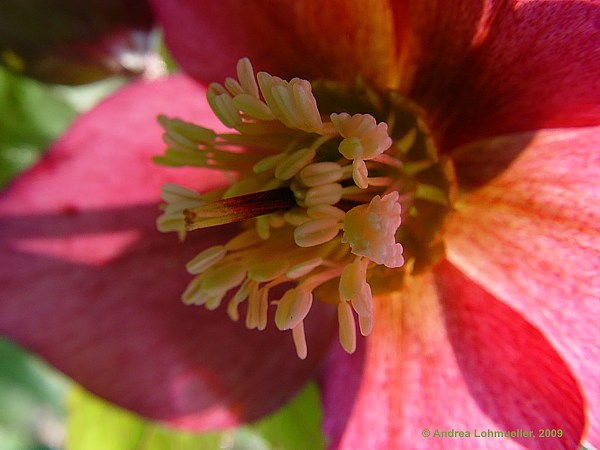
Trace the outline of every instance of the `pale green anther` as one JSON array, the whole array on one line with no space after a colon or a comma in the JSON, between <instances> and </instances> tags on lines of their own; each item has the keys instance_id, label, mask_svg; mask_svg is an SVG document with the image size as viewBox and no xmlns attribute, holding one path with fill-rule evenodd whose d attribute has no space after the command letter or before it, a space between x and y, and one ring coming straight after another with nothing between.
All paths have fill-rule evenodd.
<instances>
[{"instance_id":1,"label":"pale green anther","mask_svg":"<svg viewBox=\"0 0 600 450\"><path fill-rule=\"evenodd\" d=\"M179 119L166 119L169 120L167 127L163 126L169 133L174 132L196 143L207 144L214 142L216 134L213 130L196 125L192 123L186 122Z\"/></svg>"},{"instance_id":2,"label":"pale green anther","mask_svg":"<svg viewBox=\"0 0 600 450\"><path fill-rule=\"evenodd\" d=\"M207 97L209 100L214 97L219 96L217 95L227 94L227 91L224 86L219 83L214 82L209 84L207 93Z\"/></svg>"},{"instance_id":3,"label":"pale green anther","mask_svg":"<svg viewBox=\"0 0 600 450\"><path fill-rule=\"evenodd\" d=\"M295 104L289 89L287 85L280 85L272 87L271 92L273 99L282 114L278 118L290 128L302 128L303 122L302 117Z\"/></svg>"},{"instance_id":4,"label":"pale green anther","mask_svg":"<svg viewBox=\"0 0 600 450\"><path fill-rule=\"evenodd\" d=\"M341 227L337 221L330 219L316 219L314 220L310 220L296 227L294 231L294 240L299 247L311 247L325 243L331 240L337 236Z\"/></svg>"},{"instance_id":5,"label":"pale green anther","mask_svg":"<svg viewBox=\"0 0 600 450\"><path fill-rule=\"evenodd\" d=\"M295 265L286 272L285 276L291 279L296 279L304 276L311 272L314 269L318 267L322 264L323 260L322 258L315 258L304 261L301 263Z\"/></svg>"},{"instance_id":6,"label":"pale green anther","mask_svg":"<svg viewBox=\"0 0 600 450\"><path fill-rule=\"evenodd\" d=\"M203 272L224 258L227 252L224 246L219 245L217 246L210 247L200 253L186 264L186 268L189 273L198 274Z\"/></svg>"},{"instance_id":7,"label":"pale green anther","mask_svg":"<svg viewBox=\"0 0 600 450\"><path fill-rule=\"evenodd\" d=\"M339 181L343 175L343 170L341 166L334 162L316 162L308 165L301 170L298 176L300 181L307 187L313 187L333 183Z\"/></svg>"},{"instance_id":8,"label":"pale green anther","mask_svg":"<svg viewBox=\"0 0 600 450\"><path fill-rule=\"evenodd\" d=\"M303 360L307 358L307 346L304 328L304 323L300 322L297 326L292 329L292 334L294 343L298 357Z\"/></svg>"},{"instance_id":9,"label":"pale green anther","mask_svg":"<svg viewBox=\"0 0 600 450\"><path fill-rule=\"evenodd\" d=\"M219 293L210 297L204 302L204 306L205 306L207 310L212 311L217 309L220 305L224 296L224 293Z\"/></svg>"},{"instance_id":10,"label":"pale green anther","mask_svg":"<svg viewBox=\"0 0 600 450\"><path fill-rule=\"evenodd\" d=\"M327 218L342 222L345 216L345 211L341 209L331 205L318 205L313 207L307 208L306 212L307 216L312 219L316 219Z\"/></svg>"},{"instance_id":11,"label":"pale green anther","mask_svg":"<svg viewBox=\"0 0 600 450\"><path fill-rule=\"evenodd\" d=\"M232 99L230 95L226 93L226 94L217 95L212 99L212 103L209 99L209 102L214 112L224 125L230 128L236 128L242 125L242 119L240 113L235 107Z\"/></svg>"},{"instance_id":12,"label":"pale green anther","mask_svg":"<svg viewBox=\"0 0 600 450\"><path fill-rule=\"evenodd\" d=\"M253 280L246 279L240 286L234 295L228 303L227 308L227 313L230 318L234 321L239 321L239 311L238 309L239 305L249 297L252 283L256 283Z\"/></svg>"},{"instance_id":13,"label":"pale green anther","mask_svg":"<svg viewBox=\"0 0 600 450\"><path fill-rule=\"evenodd\" d=\"M243 88L238 81L233 78L230 77L226 78L226 79L224 84L226 89L234 96L245 93Z\"/></svg>"},{"instance_id":14,"label":"pale green anther","mask_svg":"<svg viewBox=\"0 0 600 450\"><path fill-rule=\"evenodd\" d=\"M174 132L169 133L165 133L162 138L163 142L169 147L177 150L184 151L197 151L198 145L185 137L179 134Z\"/></svg>"},{"instance_id":15,"label":"pale green anther","mask_svg":"<svg viewBox=\"0 0 600 450\"><path fill-rule=\"evenodd\" d=\"M245 93L249 94L255 97L255 98L259 98L259 91L254 74L253 68L249 59L247 58L241 58L238 62L236 66L236 70L239 82L241 85Z\"/></svg>"},{"instance_id":16,"label":"pale green anther","mask_svg":"<svg viewBox=\"0 0 600 450\"><path fill-rule=\"evenodd\" d=\"M262 240L266 240L269 239L270 235L270 224L269 224L267 216L260 216L256 218L256 229L257 233Z\"/></svg>"},{"instance_id":17,"label":"pale green anther","mask_svg":"<svg viewBox=\"0 0 600 450\"><path fill-rule=\"evenodd\" d=\"M202 289L207 292L224 292L237 286L246 278L246 269L240 265L229 264L221 267L214 267L209 269L201 275L202 281Z\"/></svg>"},{"instance_id":18,"label":"pale green anther","mask_svg":"<svg viewBox=\"0 0 600 450\"><path fill-rule=\"evenodd\" d=\"M157 229L161 232L178 232L180 235L180 241L185 235L185 225L183 221L183 216L176 217L163 214L157 218L156 223Z\"/></svg>"},{"instance_id":19,"label":"pale green anther","mask_svg":"<svg viewBox=\"0 0 600 450\"><path fill-rule=\"evenodd\" d=\"M157 156L153 158L153 161L157 163L169 166L182 166L205 167L207 163L206 157L200 152L193 152L186 150L178 150L171 148L167 148L164 157Z\"/></svg>"},{"instance_id":20,"label":"pale green anther","mask_svg":"<svg viewBox=\"0 0 600 450\"><path fill-rule=\"evenodd\" d=\"M299 289L289 289L284 295L278 303L275 315L275 323L279 330L285 330L292 329L305 319L312 305L313 300L313 296L311 292L306 291Z\"/></svg>"},{"instance_id":21,"label":"pale green anther","mask_svg":"<svg viewBox=\"0 0 600 450\"><path fill-rule=\"evenodd\" d=\"M342 185L338 183L333 183L325 185L311 188L307 191L304 200L305 207L311 207L321 205L333 205L339 202L342 196Z\"/></svg>"},{"instance_id":22,"label":"pale green anther","mask_svg":"<svg viewBox=\"0 0 600 450\"><path fill-rule=\"evenodd\" d=\"M201 197L198 193L194 191L175 184L169 183L165 183L161 188L161 198L168 203L172 203L179 202L183 200L188 201L199 201Z\"/></svg>"},{"instance_id":23,"label":"pale green anther","mask_svg":"<svg viewBox=\"0 0 600 450\"><path fill-rule=\"evenodd\" d=\"M342 347L346 352L352 354L356 349L356 339L355 322L351 306L345 301L339 301L338 306L339 339L339 340Z\"/></svg>"},{"instance_id":24,"label":"pale green anther","mask_svg":"<svg viewBox=\"0 0 600 450\"><path fill-rule=\"evenodd\" d=\"M263 185L261 189L259 190L263 191L274 190L279 188L283 186L283 181L276 178L273 178Z\"/></svg>"},{"instance_id":25,"label":"pale green anther","mask_svg":"<svg viewBox=\"0 0 600 450\"><path fill-rule=\"evenodd\" d=\"M234 106L247 115L255 119L268 121L275 120L275 116L269 107L265 103L249 94L242 93L235 96L232 101L233 101Z\"/></svg>"},{"instance_id":26,"label":"pale green anther","mask_svg":"<svg viewBox=\"0 0 600 450\"><path fill-rule=\"evenodd\" d=\"M367 336L371 333L374 324L373 315L365 316L363 316L359 315L359 328L363 336Z\"/></svg>"},{"instance_id":27,"label":"pale green anther","mask_svg":"<svg viewBox=\"0 0 600 450\"><path fill-rule=\"evenodd\" d=\"M167 116L163 114L159 114L157 117L157 121L164 130L168 130L171 126L171 122L175 120L181 120L179 119L171 119Z\"/></svg>"},{"instance_id":28,"label":"pale green anther","mask_svg":"<svg viewBox=\"0 0 600 450\"><path fill-rule=\"evenodd\" d=\"M367 265L362 262L360 258L356 258L353 262L345 266L340 278L339 289L340 293L344 299L349 300L361 294L363 286L366 282L366 277Z\"/></svg>"},{"instance_id":29,"label":"pale green anther","mask_svg":"<svg viewBox=\"0 0 600 450\"><path fill-rule=\"evenodd\" d=\"M186 289L182 295L182 299L183 303L187 305L196 304L202 304L205 298L205 294L202 288L202 277L195 277L188 285Z\"/></svg>"},{"instance_id":30,"label":"pale green anther","mask_svg":"<svg viewBox=\"0 0 600 450\"><path fill-rule=\"evenodd\" d=\"M282 84L283 80L279 77L273 76L265 72L259 72L257 75L257 80L266 103L277 118L281 119L283 114L277 104L272 94L272 88Z\"/></svg>"},{"instance_id":31,"label":"pale green anther","mask_svg":"<svg viewBox=\"0 0 600 450\"><path fill-rule=\"evenodd\" d=\"M300 225L308 221L310 219L306 215L304 210L299 208L293 208L293 209L286 211L284 214L285 221L290 224L296 226Z\"/></svg>"},{"instance_id":32,"label":"pale green anther","mask_svg":"<svg viewBox=\"0 0 600 450\"><path fill-rule=\"evenodd\" d=\"M255 178L244 178L230 185L229 187L222 196L223 199L231 198L242 195L252 193L258 191L260 186L259 181Z\"/></svg>"},{"instance_id":33,"label":"pale green anther","mask_svg":"<svg viewBox=\"0 0 600 450\"><path fill-rule=\"evenodd\" d=\"M266 328L267 320L268 298L268 288L262 288L250 296L248 302L248 309L246 319L246 327L249 329L254 329L263 330Z\"/></svg>"},{"instance_id":34,"label":"pale green anther","mask_svg":"<svg viewBox=\"0 0 600 450\"><path fill-rule=\"evenodd\" d=\"M303 129L317 131L321 129L323 124L317 105L316 100L313 95L310 83L306 80L294 79L291 84L297 109L300 111L300 114L303 119Z\"/></svg>"},{"instance_id":35,"label":"pale green anther","mask_svg":"<svg viewBox=\"0 0 600 450\"><path fill-rule=\"evenodd\" d=\"M288 156L284 153L276 153L278 154L271 155L261 160L253 166L253 172L258 174L272 169L284 159Z\"/></svg>"},{"instance_id":36,"label":"pale green anther","mask_svg":"<svg viewBox=\"0 0 600 450\"><path fill-rule=\"evenodd\" d=\"M273 261L261 262L251 265L248 271L248 278L252 279L259 282L264 282L273 280L285 274L289 268L289 264L284 261L278 259Z\"/></svg>"},{"instance_id":37,"label":"pale green anther","mask_svg":"<svg viewBox=\"0 0 600 450\"><path fill-rule=\"evenodd\" d=\"M275 177L280 180L288 180L290 179L299 172L308 164L313 160L316 154L316 150L309 148L303 148L305 149L297 150L278 163L275 169Z\"/></svg>"},{"instance_id":38,"label":"pale green anther","mask_svg":"<svg viewBox=\"0 0 600 450\"><path fill-rule=\"evenodd\" d=\"M356 185L357 186L362 189L366 189L369 185L368 178L368 169L364 161L360 159L355 159L352 164L353 170L353 180Z\"/></svg>"}]
</instances>

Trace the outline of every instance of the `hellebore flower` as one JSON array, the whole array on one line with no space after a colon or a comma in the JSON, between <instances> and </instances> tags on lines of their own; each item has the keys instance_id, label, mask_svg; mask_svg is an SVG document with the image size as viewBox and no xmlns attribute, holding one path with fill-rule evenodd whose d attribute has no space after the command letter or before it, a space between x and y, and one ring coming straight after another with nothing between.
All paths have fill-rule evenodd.
<instances>
[{"instance_id":1,"label":"hellebore flower","mask_svg":"<svg viewBox=\"0 0 600 450\"><path fill-rule=\"evenodd\" d=\"M2 286L0 329L103 397L152 418L195 429L226 426L258 417L278 406L312 375L318 374L325 410L324 430L334 448L576 448L581 440L600 446L600 351L594 326L600 310L599 155L600 117L598 4L594 2L389 2L316 1L260 2L154 1L168 43L184 69L201 82L225 81L203 89L184 76L130 85L75 123L38 165L15 181L0 199ZM153 228L160 187L165 203L158 228L178 232L183 244ZM173 168L152 166L148 158L162 154L159 127L151 121L158 113L168 151L154 159ZM438 438L434 432L469 431L471 438ZM264 72L255 75L247 59L235 64L245 54ZM213 312L182 305L180 295L187 304L202 304ZM293 341L276 329L292 330ZM333 340L337 328L342 349Z\"/></svg>"}]
</instances>

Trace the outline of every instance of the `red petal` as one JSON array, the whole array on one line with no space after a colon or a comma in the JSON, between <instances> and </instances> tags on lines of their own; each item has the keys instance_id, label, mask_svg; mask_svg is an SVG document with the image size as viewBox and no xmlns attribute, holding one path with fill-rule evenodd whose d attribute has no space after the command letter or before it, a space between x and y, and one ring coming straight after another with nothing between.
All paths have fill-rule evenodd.
<instances>
[{"instance_id":1,"label":"red petal","mask_svg":"<svg viewBox=\"0 0 600 450\"><path fill-rule=\"evenodd\" d=\"M258 70L266 70L281 77L326 77L354 82L356 76L361 75L381 85L392 85L397 77L392 19L389 4L375 0L297 0L269 1L211 0L199 2L194 0L152 0L155 12L164 29L166 41L175 58L186 71L203 82L221 82L225 77L235 72L235 64L240 57L248 56Z\"/></svg>"},{"instance_id":2,"label":"red petal","mask_svg":"<svg viewBox=\"0 0 600 450\"><path fill-rule=\"evenodd\" d=\"M594 125L600 122L600 59L597 52L600 47L600 8L597 2L571 1L494 1L472 0L460 2L442 0L423 2L398 0L393 2L400 55L402 59L403 89L427 109L444 148L497 134L554 127Z\"/></svg>"},{"instance_id":3,"label":"red petal","mask_svg":"<svg viewBox=\"0 0 600 450\"><path fill-rule=\"evenodd\" d=\"M231 235L233 229L221 228L195 233L181 246L174 235L164 235L155 230L160 184L177 181L205 189L223 181L221 177L207 171L161 168L150 163L150 156L162 153L159 127L154 120L157 113L175 114L212 125L202 91L189 78L177 77L162 81L132 84L77 121L40 164L17 180L0 199L0 256L2 295L0 302L0 331L48 359L48 361L95 393L111 401L149 417L192 428L202 428L229 425L260 416L281 404L310 376L333 331L325 317L316 312L307 320L308 361L298 360L291 337L270 329L261 333L246 330L241 324L232 323L222 311L210 313L202 309L183 306L179 298L190 279L183 266L196 252Z\"/></svg>"},{"instance_id":4,"label":"red petal","mask_svg":"<svg viewBox=\"0 0 600 450\"><path fill-rule=\"evenodd\" d=\"M365 351L353 356L333 354L328 361L324 380L325 428L332 438L332 448L351 449L361 448L460 449L507 448L547 449L550 441L537 438L539 428L561 428L564 437L550 440L556 447L576 449L584 424L582 399L575 381L562 361L542 335L519 315L495 299L447 263L442 263L436 270L436 277L429 275L408 281L404 291L376 301L375 329L367 341ZM515 432L514 439L480 437L489 430ZM436 433L453 431L470 432L470 437L438 437ZM422 437L425 429L432 434L428 437ZM523 436L533 431L535 438Z\"/></svg>"},{"instance_id":5,"label":"red petal","mask_svg":"<svg viewBox=\"0 0 600 450\"><path fill-rule=\"evenodd\" d=\"M544 131L536 135L520 135L504 137L474 145L455 155L458 176L475 186L495 173L495 178L465 195L449 228L447 242L449 259L467 275L524 316L535 326L540 329L569 365L582 387L587 407L587 439L595 445L600 445L600 346L598 342L597 319L600 315L600 218L600 183L598 177L600 166L600 127L571 130Z\"/></svg>"}]
</instances>

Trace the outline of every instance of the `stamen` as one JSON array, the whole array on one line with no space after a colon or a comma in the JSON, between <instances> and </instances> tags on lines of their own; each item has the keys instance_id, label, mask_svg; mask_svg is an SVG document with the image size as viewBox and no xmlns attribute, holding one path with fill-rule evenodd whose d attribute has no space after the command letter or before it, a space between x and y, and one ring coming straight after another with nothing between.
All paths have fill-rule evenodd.
<instances>
[{"instance_id":1,"label":"stamen","mask_svg":"<svg viewBox=\"0 0 600 450\"><path fill-rule=\"evenodd\" d=\"M304 360L307 356L307 347L303 321L302 323L301 321L297 326L292 329L293 340L295 345L296 351L299 358Z\"/></svg>"},{"instance_id":2,"label":"stamen","mask_svg":"<svg viewBox=\"0 0 600 450\"><path fill-rule=\"evenodd\" d=\"M329 205L319 205L307 208L306 212L308 217L312 219L324 219L322 218L332 219L338 222L342 222L344 218L346 213L342 209Z\"/></svg>"},{"instance_id":3,"label":"stamen","mask_svg":"<svg viewBox=\"0 0 600 450\"><path fill-rule=\"evenodd\" d=\"M362 316L358 315L359 321L359 328L363 336L369 336L373 328L374 323L373 319L373 315L366 316Z\"/></svg>"},{"instance_id":4,"label":"stamen","mask_svg":"<svg viewBox=\"0 0 600 450\"><path fill-rule=\"evenodd\" d=\"M404 265L403 246L395 240L397 234L407 245L407 262L402 272L421 270L419 263L427 264L443 252L441 243L432 246L422 245L420 234L432 235L428 227L421 234L422 216L443 223L439 208L450 208L452 195L448 187L453 181L450 163L441 164L425 125L405 99L395 95L382 96L372 89L317 85L314 92L310 82L297 78L287 81L264 72L255 73L249 60L243 57L236 66L237 78L227 78L223 84L213 83L208 86L207 100L214 113L224 125L235 130L228 133L219 133L185 121L160 115L158 121L164 129L165 153L153 160L167 166L187 166L221 170L231 181L230 185L202 195L192 190L167 183L160 192L164 202L156 225L160 231L176 231L182 240L188 231L242 221L240 233L225 244L209 247L196 255L185 267L195 276L181 297L185 304L202 305L210 310L218 308L227 294L232 294L226 305L227 315L236 322L240 319L239 306L246 301L245 326L263 331L267 325L269 304L276 305L274 323L279 330L291 330L297 354L302 360L308 356L304 324L314 300L337 304L340 343L349 354L356 350L356 315L361 334L367 337L373 328L373 301L371 284L389 272L377 270L376 265L398 268ZM370 114L331 113L332 109L366 102L372 105L365 109L387 115L387 122L379 122ZM315 295L316 288L326 292L337 283L339 296L331 300ZM427 208L415 208L414 199L429 201ZM269 300L269 293L274 290L283 292L279 300ZM343 97L356 90L360 97L359 102ZM322 115L318 105L328 108Z\"/></svg>"},{"instance_id":5,"label":"stamen","mask_svg":"<svg viewBox=\"0 0 600 450\"><path fill-rule=\"evenodd\" d=\"M236 96L244 93L244 90L238 81L232 78L228 77L225 81L225 88L230 92L232 96Z\"/></svg>"},{"instance_id":6,"label":"stamen","mask_svg":"<svg viewBox=\"0 0 600 450\"><path fill-rule=\"evenodd\" d=\"M369 261L359 257L352 263L347 265L341 275L339 287L340 295L343 300L350 300L354 309L359 316L369 317L373 315L373 310L371 289L369 285L366 281L366 274Z\"/></svg>"},{"instance_id":7,"label":"stamen","mask_svg":"<svg viewBox=\"0 0 600 450\"><path fill-rule=\"evenodd\" d=\"M259 97L259 91L254 74L253 68L249 59L247 58L241 58L238 62L236 68L238 79L245 93L253 96L258 99Z\"/></svg>"},{"instance_id":8,"label":"stamen","mask_svg":"<svg viewBox=\"0 0 600 450\"><path fill-rule=\"evenodd\" d=\"M339 202L342 196L342 186L338 183L330 183L332 184L323 185L310 188L306 191L302 204L308 208L323 205L333 205Z\"/></svg>"},{"instance_id":9,"label":"stamen","mask_svg":"<svg viewBox=\"0 0 600 450\"><path fill-rule=\"evenodd\" d=\"M281 180L288 180L295 176L299 172L308 164L313 160L316 155L316 151L311 148L307 148L296 151L279 163L275 169L275 177Z\"/></svg>"},{"instance_id":10,"label":"stamen","mask_svg":"<svg viewBox=\"0 0 600 450\"><path fill-rule=\"evenodd\" d=\"M355 183L358 187L362 189L366 189L369 185L368 178L368 170L366 165L362 159L355 159L352 164L353 170L353 179Z\"/></svg>"},{"instance_id":11,"label":"stamen","mask_svg":"<svg viewBox=\"0 0 600 450\"><path fill-rule=\"evenodd\" d=\"M189 273L194 274L199 274L208 269L224 258L227 252L224 246L220 245L211 247L203 251L187 263L186 268Z\"/></svg>"},{"instance_id":12,"label":"stamen","mask_svg":"<svg viewBox=\"0 0 600 450\"><path fill-rule=\"evenodd\" d=\"M303 120L303 129L317 132L321 130L323 126L322 120L317 105L316 100L313 94L311 85L308 81L295 78L291 82L295 103L295 105Z\"/></svg>"},{"instance_id":13,"label":"stamen","mask_svg":"<svg viewBox=\"0 0 600 450\"><path fill-rule=\"evenodd\" d=\"M318 267L323 263L323 259L319 257L319 258L310 259L302 262L293 266L291 269L286 272L286 277L290 279L297 279L302 277L308 274L314 269Z\"/></svg>"},{"instance_id":14,"label":"stamen","mask_svg":"<svg viewBox=\"0 0 600 450\"><path fill-rule=\"evenodd\" d=\"M301 322L302 322L310 310L313 300L313 296L311 292L300 289L292 289L287 291L281 299L277 303L277 308L275 316L275 323L279 330L286 330L294 328Z\"/></svg>"},{"instance_id":15,"label":"stamen","mask_svg":"<svg viewBox=\"0 0 600 450\"><path fill-rule=\"evenodd\" d=\"M310 220L298 226L294 231L294 240L296 244L301 247L311 247L319 245L332 240L338 233L341 227L337 221L325 218L327 219L318 219Z\"/></svg>"},{"instance_id":16,"label":"stamen","mask_svg":"<svg viewBox=\"0 0 600 450\"><path fill-rule=\"evenodd\" d=\"M233 103L232 97L226 93L207 99L213 111L224 125L230 128L239 128L242 124L242 118L238 110Z\"/></svg>"},{"instance_id":17,"label":"stamen","mask_svg":"<svg viewBox=\"0 0 600 450\"><path fill-rule=\"evenodd\" d=\"M303 168L299 175L299 180L307 187L312 187L334 183L342 179L343 173L342 167L338 164L334 162L319 162L317 163L310 164Z\"/></svg>"},{"instance_id":18,"label":"stamen","mask_svg":"<svg viewBox=\"0 0 600 450\"><path fill-rule=\"evenodd\" d=\"M356 349L356 335L355 322L352 310L347 301L339 301L338 306L339 340L342 347L347 353L353 354Z\"/></svg>"},{"instance_id":19,"label":"stamen","mask_svg":"<svg viewBox=\"0 0 600 450\"><path fill-rule=\"evenodd\" d=\"M268 106L263 102L250 94L242 93L235 96L232 100L234 106L247 115L257 120L263 120L267 121L271 120L275 120L275 117Z\"/></svg>"},{"instance_id":20,"label":"stamen","mask_svg":"<svg viewBox=\"0 0 600 450\"><path fill-rule=\"evenodd\" d=\"M287 272L289 265L284 261L274 260L272 261L260 262L252 265L248 271L248 278L261 282L271 281L279 277Z\"/></svg>"}]
</instances>

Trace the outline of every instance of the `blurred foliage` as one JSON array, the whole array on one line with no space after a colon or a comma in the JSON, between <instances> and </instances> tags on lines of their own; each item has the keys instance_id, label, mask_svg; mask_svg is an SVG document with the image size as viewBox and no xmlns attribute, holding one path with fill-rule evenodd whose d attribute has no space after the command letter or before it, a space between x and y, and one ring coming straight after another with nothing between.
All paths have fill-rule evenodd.
<instances>
[{"instance_id":1,"label":"blurred foliage","mask_svg":"<svg viewBox=\"0 0 600 450\"><path fill-rule=\"evenodd\" d=\"M295 399L275 413L253 424L228 431L200 434L195 434L171 429L144 420L128 412L111 405L93 396L80 388L73 389L68 396L67 450L219 450L274 450L278 449L293 450L318 450L325 447L320 431L321 414L318 391L314 385L308 385Z\"/></svg>"},{"instance_id":2,"label":"blurred foliage","mask_svg":"<svg viewBox=\"0 0 600 450\"><path fill-rule=\"evenodd\" d=\"M60 375L35 358L6 341L0 339L0 447L4 450L38 450L59 448L62 442L64 433L62 423L64 419L63 404L63 399L67 384L66 378Z\"/></svg>"},{"instance_id":3,"label":"blurred foliage","mask_svg":"<svg viewBox=\"0 0 600 450\"><path fill-rule=\"evenodd\" d=\"M115 74L129 75L143 73L147 68L147 57L153 48L153 38L152 34L153 18L148 3L144 0L1 0L0 5L0 63L14 72L26 75L45 82L65 84L82 84L100 80Z\"/></svg>"},{"instance_id":4,"label":"blurred foliage","mask_svg":"<svg viewBox=\"0 0 600 450\"><path fill-rule=\"evenodd\" d=\"M124 80L115 78L81 87L50 86L10 73L0 67L0 186L4 185L13 175L23 170L37 160L47 145L54 139L59 136L77 114L88 109L102 97L116 88Z\"/></svg>"}]
</instances>

